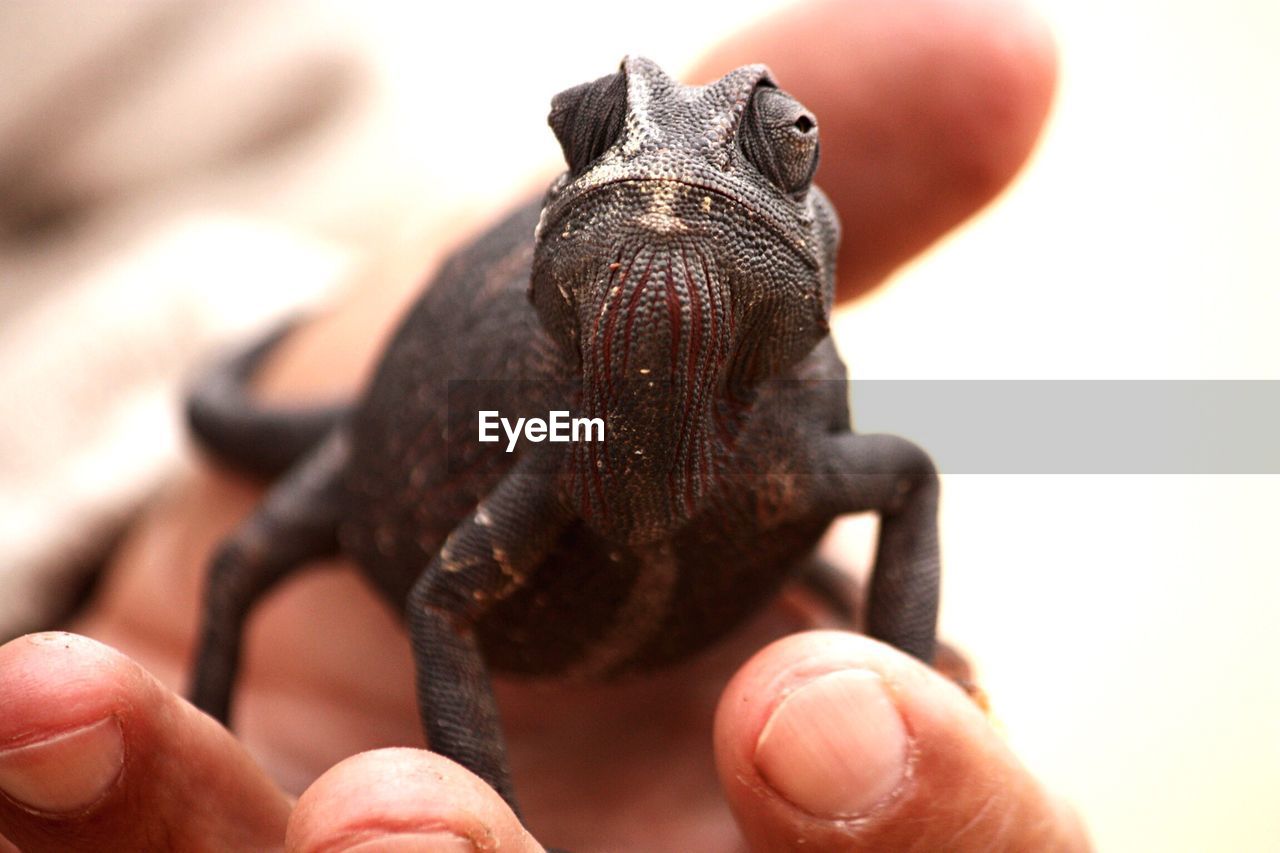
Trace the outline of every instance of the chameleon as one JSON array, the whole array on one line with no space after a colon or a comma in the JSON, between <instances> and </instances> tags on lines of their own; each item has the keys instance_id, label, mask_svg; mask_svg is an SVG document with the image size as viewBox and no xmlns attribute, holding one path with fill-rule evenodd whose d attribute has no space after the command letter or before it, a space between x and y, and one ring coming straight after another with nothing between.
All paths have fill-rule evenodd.
<instances>
[{"instance_id":1,"label":"chameleon","mask_svg":"<svg viewBox=\"0 0 1280 853\"><path fill-rule=\"evenodd\" d=\"M765 606L792 579L807 584L845 613L853 605L814 548L836 516L873 510L881 520L864 606L864 631L928 663L934 659L940 564L937 522L939 479L928 454L903 437L853 433L844 366L829 335L840 224L830 201L812 181L820 153L818 120L761 65L744 66L703 87L682 85L646 58L628 57L615 73L555 95L548 118L567 166L548 188L449 257L404 316L361 395L353 402L292 410L254 404L251 379L288 327L210 369L194 386L186 406L193 432L222 461L275 480L261 503L215 550L203 594L191 694L195 705L227 724L247 614L280 579L318 559L345 554L406 623L414 660L418 709L428 746L479 775L519 813L490 674L537 678L610 679L673 664L706 649ZM572 441L479 442L480 414L570 413L603 422L603 436Z\"/></svg>"}]
</instances>

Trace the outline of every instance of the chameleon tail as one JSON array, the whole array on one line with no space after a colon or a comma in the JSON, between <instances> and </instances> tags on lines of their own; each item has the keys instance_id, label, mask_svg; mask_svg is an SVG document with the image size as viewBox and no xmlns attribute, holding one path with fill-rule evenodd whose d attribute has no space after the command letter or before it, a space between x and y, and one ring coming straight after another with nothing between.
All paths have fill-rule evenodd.
<instances>
[{"instance_id":1,"label":"chameleon tail","mask_svg":"<svg viewBox=\"0 0 1280 853\"><path fill-rule=\"evenodd\" d=\"M265 479L273 479L290 469L323 439L351 408L349 403L341 403L292 408L262 406L254 402L249 386L260 364L297 324L296 319L285 323L245 350L217 364L198 379L191 389L185 405L188 425L198 442L220 461L242 472Z\"/></svg>"}]
</instances>

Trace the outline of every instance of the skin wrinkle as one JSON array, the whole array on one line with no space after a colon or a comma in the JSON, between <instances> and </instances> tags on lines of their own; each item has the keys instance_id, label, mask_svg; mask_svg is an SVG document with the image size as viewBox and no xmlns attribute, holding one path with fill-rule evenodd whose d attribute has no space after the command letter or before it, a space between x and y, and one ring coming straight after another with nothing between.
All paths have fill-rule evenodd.
<instances>
[{"instance_id":1,"label":"skin wrinkle","mask_svg":"<svg viewBox=\"0 0 1280 853\"><path fill-rule=\"evenodd\" d=\"M413 818L399 819L392 817L380 817L354 823L341 833L325 840L320 846L310 849L307 853L339 853L359 843L376 840L389 835L427 835L438 833L455 837L473 844L478 851L494 850L498 849L488 828L469 825L461 827L446 819L422 820ZM478 833L484 838L475 838Z\"/></svg>"},{"instance_id":2,"label":"skin wrinkle","mask_svg":"<svg viewBox=\"0 0 1280 853\"><path fill-rule=\"evenodd\" d=\"M722 283L711 274L707 261L696 243L692 243L690 249L698 259L703 278L707 284L707 296L709 304L708 319L709 326L708 335L712 340L714 346L721 347L725 350L732 350L733 342L733 328L732 313L728 313L725 333L717 337L718 326L723 308L719 299L719 289ZM721 410L716 400L712 400L712 419L724 456L728 456L732 452L734 435L721 418ZM723 380L720 387L712 390L717 395L722 392ZM709 483L712 473L708 470L706 475ZM713 460L705 460L709 466ZM712 442L712 451L717 450Z\"/></svg>"},{"instance_id":3,"label":"skin wrinkle","mask_svg":"<svg viewBox=\"0 0 1280 853\"><path fill-rule=\"evenodd\" d=\"M732 349L735 328L732 311L725 311L718 300L719 279L711 274L708 261L696 243L690 247L699 260L705 280L709 283L708 293L709 299L712 303L712 311L711 316L713 321L722 311L725 315L724 320L726 326L725 339L725 349ZM723 449L726 454L732 453L736 442L736 435L723 421L720 406L712 405L712 414L715 427Z\"/></svg>"},{"instance_id":4,"label":"skin wrinkle","mask_svg":"<svg viewBox=\"0 0 1280 853\"><path fill-rule=\"evenodd\" d=\"M686 381L691 389L695 380L693 365L698 363L701 355L703 328L701 320L701 292L691 293L690 305L694 313L691 325L695 332L694 340L696 344L690 356L690 364ZM690 475L699 478L699 492L710 491L710 486L707 468L706 449L702 447L697 447L694 454L694 468ZM679 245L681 261L685 271L686 281L693 282L695 278L689 266L684 244L682 241ZM715 335L714 314L709 311L706 334L715 345ZM709 299L714 285L709 281L705 281L707 299ZM688 411L702 400L686 404L686 420ZM697 291L692 286L690 291Z\"/></svg>"},{"instance_id":5,"label":"skin wrinkle","mask_svg":"<svg viewBox=\"0 0 1280 853\"><path fill-rule=\"evenodd\" d=\"M602 340L599 336L598 321L591 348L594 363L596 352L603 359L602 374L595 383L586 383L592 392L597 408L588 412L588 417L607 412L612 402L614 389L611 380L611 349L617 314L615 310L609 312L609 321ZM601 524L608 525L611 515L608 502L605 497L604 478L605 462L601 454L605 451L601 442L589 442L591 467L590 476L596 491L595 497ZM620 299L623 286L631 280L631 273L643 252L643 246L631 259L625 271L620 274L618 282L608 292L608 296L602 305L600 314L602 318L615 298ZM645 270L640 277L640 283L632 286L633 299L638 298L643 289L643 284L648 281L653 261L653 255L650 251ZM624 371L631 350L627 346L623 356ZM603 347L593 346L598 339L603 341ZM630 317L627 328L629 333Z\"/></svg>"},{"instance_id":6,"label":"skin wrinkle","mask_svg":"<svg viewBox=\"0 0 1280 853\"><path fill-rule=\"evenodd\" d=\"M631 353L631 336L637 312L638 303L643 290L640 286L632 287L631 296L626 309L627 319L624 330L623 347L623 361L622 372L624 376L628 374L629 361ZM647 278L650 268L646 268L645 273L642 274L642 280Z\"/></svg>"},{"instance_id":7,"label":"skin wrinkle","mask_svg":"<svg viewBox=\"0 0 1280 853\"><path fill-rule=\"evenodd\" d=\"M602 449L597 441L585 444L590 456L587 460L589 471L582 478L583 502L584 506L592 506L607 523L608 517L608 508L605 502L600 470L603 462L600 456ZM591 387L584 387L584 392L592 394L591 403L600 411L605 410L607 403L598 397L602 392L607 393L607 388ZM639 253L631 257L625 270L619 271L617 287L621 287L629 278L635 264L639 257ZM599 325L605 309L603 304L593 329L592 344L599 336ZM612 271L618 271L623 252L620 248L618 253L608 268ZM595 490L594 503L587 504L588 491L593 486ZM572 449L573 456L581 456L583 445L577 445ZM591 346L591 358L595 359L597 348ZM578 476L578 466L574 466L573 475ZM585 365L588 360L580 359Z\"/></svg>"},{"instance_id":8,"label":"skin wrinkle","mask_svg":"<svg viewBox=\"0 0 1280 853\"><path fill-rule=\"evenodd\" d=\"M670 252L666 258L666 272L664 280L668 319L671 330L670 355L671 368L673 375L669 378L673 384L679 382L679 377L674 375L681 361L682 313L684 306L675 292L674 278L671 269ZM687 453L687 432L690 412L688 404L688 385L684 388L685 402L680 414L680 425L676 432L673 470L668 473L668 500L674 502L679 494L675 481L677 476L682 476L686 473L680 464ZM683 496L686 515L692 512L692 496L686 492Z\"/></svg>"},{"instance_id":9,"label":"skin wrinkle","mask_svg":"<svg viewBox=\"0 0 1280 853\"><path fill-rule=\"evenodd\" d=\"M1004 807L1005 803L1001 791L993 790L987 792L982 799L982 804L964 824L954 832L950 839L951 843L957 844L967 835L975 832L982 833L983 825L992 811ZM1001 840L1007 833L1008 825L1007 820L1002 818L1001 828L993 835L987 837L987 841L993 848L998 848ZM1002 814L1007 814L1007 807Z\"/></svg>"},{"instance_id":10,"label":"skin wrinkle","mask_svg":"<svg viewBox=\"0 0 1280 853\"><path fill-rule=\"evenodd\" d=\"M947 758L953 747L944 740L935 740L929 745L931 756L925 770L930 790L916 792L904 808L909 812L923 810L920 817L909 820L890 816L885 824L868 835L870 845L898 844L909 839L911 850L927 851L941 849L972 850L997 850L1032 849L1037 850L1078 849L1085 847L1078 832L1073 839L1067 831L1072 822L1044 804L1052 802L1034 779L1014 769L1017 763L1004 751L1001 742L993 740L982 751L974 752L968 745L957 745L956 749L966 754L952 762ZM929 810L924 806L936 796L949 796L954 802L951 810ZM958 828L948 828L955 810L972 815ZM980 847L960 843L969 835L981 838ZM947 737L965 737L961 730L945 732ZM974 777L973 765L983 767L986 773ZM969 781L964 788L957 788L959 777ZM966 794L956 799L953 794L958 791ZM975 780L980 791L973 791Z\"/></svg>"}]
</instances>

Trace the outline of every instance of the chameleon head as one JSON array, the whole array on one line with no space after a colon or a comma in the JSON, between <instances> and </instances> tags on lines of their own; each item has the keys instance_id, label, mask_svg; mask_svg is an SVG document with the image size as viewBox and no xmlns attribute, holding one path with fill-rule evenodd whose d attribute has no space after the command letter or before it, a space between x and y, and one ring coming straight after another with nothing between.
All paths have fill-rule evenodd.
<instances>
[{"instance_id":1,"label":"chameleon head","mask_svg":"<svg viewBox=\"0 0 1280 853\"><path fill-rule=\"evenodd\" d=\"M704 87L682 86L645 58L628 58L614 74L566 91L554 98L549 119L569 166L548 191L538 226L530 296L548 333L581 368L580 414L605 419L604 442L571 444L566 490L587 523L611 538L636 543L661 539L696 515L712 492L718 465L732 449L759 382L784 374L826 335L833 296L838 223L826 197L810 183L819 157L816 118L775 84L764 66L745 66Z\"/></svg>"}]
</instances>

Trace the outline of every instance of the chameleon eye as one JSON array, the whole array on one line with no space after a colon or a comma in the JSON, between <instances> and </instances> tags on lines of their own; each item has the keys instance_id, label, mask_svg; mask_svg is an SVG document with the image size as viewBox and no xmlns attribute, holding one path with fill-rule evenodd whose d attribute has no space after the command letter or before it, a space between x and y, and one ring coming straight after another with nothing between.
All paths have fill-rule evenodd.
<instances>
[{"instance_id":1,"label":"chameleon eye","mask_svg":"<svg viewBox=\"0 0 1280 853\"><path fill-rule=\"evenodd\" d=\"M620 71L612 75L566 90L553 98L548 121L560 144L572 177L581 174L610 147L616 142L622 130L626 109L626 79L624 73Z\"/></svg>"},{"instance_id":2,"label":"chameleon eye","mask_svg":"<svg viewBox=\"0 0 1280 853\"><path fill-rule=\"evenodd\" d=\"M774 88L762 86L755 91L744 114L739 136L742 153L761 173L785 193L799 197L808 189L818 161L818 126L815 118L804 106L788 94Z\"/></svg>"}]
</instances>

